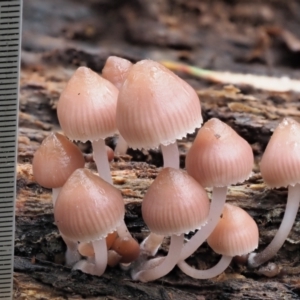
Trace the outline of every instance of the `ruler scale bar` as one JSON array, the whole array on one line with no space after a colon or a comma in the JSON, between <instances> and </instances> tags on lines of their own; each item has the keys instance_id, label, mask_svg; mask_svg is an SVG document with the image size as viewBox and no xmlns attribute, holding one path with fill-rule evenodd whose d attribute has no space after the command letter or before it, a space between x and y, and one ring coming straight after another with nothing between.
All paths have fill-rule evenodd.
<instances>
[{"instance_id":1,"label":"ruler scale bar","mask_svg":"<svg viewBox=\"0 0 300 300\"><path fill-rule=\"evenodd\" d=\"M1 193L0 196L0 208L4 207L5 208L11 207L13 208L15 207L10 205L12 204L8 203L8 204L4 202L2 202L1 197ZM7 197L5 196L4 196L2 197ZM8 193L7 195L9 195Z\"/></svg>"},{"instance_id":2,"label":"ruler scale bar","mask_svg":"<svg viewBox=\"0 0 300 300\"><path fill-rule=\"evenodd\" d=\"M11 67L18 64L18 63L17 59L16 61L7 63L0 63L0 68ZM1 36L0 39L1 41Z\"/></svg>"},{"instance_id":3,"label":"ruler scale bar","mask_svg":"<svg viewBox=\"0 0 300 300\"><path fill-rule=\"evenodd\" d=\"M0 300L12 299L13 291L13 258L15 222L15 215L16 179L17 132L18 126L18 105L19 83L20 55L21 26L22 10L22 0L16 1L0 1Z\"/></svg>"},{"instance_id":4,"label":"ruler scale bar","mask_svg":"<svg viewBox=\"0 0 300 300\"><path fill-rule=\"evenodd\" d=\"M10 95L0 95L0 106L5 106L7 108L13 107L11 108L17 108L17 104L14 104L9 101L14 99L16 95L14 94ZM4 99L6 100L1 100Z\"/></svg>"}]
</instances>

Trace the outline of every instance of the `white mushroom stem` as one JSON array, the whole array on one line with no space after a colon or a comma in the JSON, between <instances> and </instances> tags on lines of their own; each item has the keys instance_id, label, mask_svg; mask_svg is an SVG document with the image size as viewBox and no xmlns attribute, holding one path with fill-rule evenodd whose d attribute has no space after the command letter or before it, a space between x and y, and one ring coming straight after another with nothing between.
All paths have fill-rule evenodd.
<instances>
[{"instance_id":1,"label":"white mushroom stem","mask_svg":"<svg viewBox=\"0 0 300 300\"><path fill-rule=\"evenodd\" d=\"M118 253L113 250L108 250L108 263L107 261L108 266L113 267L114 267L118 264L122 257Z\"/></svg>"},{"instance_id":2,"label":"white mushroom stem","mask_svg":"<svg viewBox=\"0 0 300 300\"><path fill-rule=\"evenodd\" d=\"M176 141L171 143L167 145L165 145L161 144L161 149L163 157L163 166L164 168L169 167L176 168L174 169L179 169L180 165L180 160L178 146L176 140L174 140Z\"/></svg>"},{"instance_id":3,"label":"white mushroom stem","mask_svg":"<svg viewBox=\"0 0 300 300\"><path fill-rule=\"evenodd\" d=\"M210 209L207 224L200 229L184 246L181 253L179 261L183 261L194 253L210 235L218 223L223 210L226 199L227 187L213 187L212 197Z\"/></svg>"},{"instance_id":4,"label":"white mushroom stem","mask_svg":"<svg viewBox=\"0 0 300 300\"><path fill-rule=\"evenodd\" d=\"M275 256L279 249L281 248L289 234L292 228L298 212L300 197L300 184L296 184L295 186L288 186L288 196L287 203L283 219L281 224L275 236L269 245L260 253L250 253L248 260L248 265L253 268L257 267L266 262Z\"/></svg>"},{"instance_id":5,"label":"white mushroom stem","mask_svg":"<svg viewBox=\"0 0 300 300\"><path fill-rule=\"evenodd\" d=\"M140 255L141 257L144 253L145 254L148 256L155 256L164 238L164 236L162 235L158 235L154 233L151 232L148 236L148 237L144 239L142 243L140 245L140 251L141 251Z\"/></svg>"},{"instance_id":6,"label":"white mushroom stem","mask_svg":"<svg viewBox=\"0 0 300 300\"><path fill-rule=\"evenodd\" d=\"M52 197L53 207L55 206L56 200L61 189L61 187L57 187L59 188L52 188Z\"/></svg>"},{"instance_id":7,"label":"white mushroom stem","mask_svg":"<svg viewBox=\"0 0 300 300\"><path fill-rule=\"evenodd\" d=\"M198 270L188 265L186 262L182 261L177 264L177 265L181 270L183 272L187 275L193 278L200 279L209 279L217 276L223 272L230 264L232 257L230 256L222 256L222 257L218 263L213 267L209 269L205 270Z\"/></svg>"},{"instance_id":8,"label":"white mushroom stem","mask_svg":"<svg viewBox=\"0 0 300 300\"><path fill-rule=\"evenodd\" d=\"M119 237L122 238L127 237L132 238L132 236L129 231L126 225L124 220L122 220L122 221L116 229L117 232Z\"/></svg>"},{"instance_id":9,"label":"white mushroom stem","mask_svg":"<svg viewBox=\"0 0 300 300\"><path fill-rule=\"evenodd\" d=\"M125 155L127 151L128 147L128 145L124 138L119 133L119 135L116 146L114 153L115 151L115 154L120 155Z\"/></svg>"},{"instance_id":10,"label":"white mushroom stem","mask_svg":"<svg viewBox=\"0 0 300 300\"><path fill-rule=\"evenodd\" d=\"M65 243L67 247L67 249L65 255L65 261L67 266L71 266L73 265L80 260L81 257L78 251L78 243L75 241L71 240L67 238L60 232L61 236Z\"/></svg>"},{"instance_id":11,"label":"white mushroom stem","mask_svg":"<svg viewBox=\"0 0 300 300\"><path fill-rule=\"evenodd\" d=\"M172 235L171 237L171 241L169 251L167 256L162 261L159 265L151 269L142 270L134 274L132 274L133 279L135 280L139 280L143 282L146 282L155 280L164 276L170 272L174 267L177 264L178 260L182 247L184 238L184 234L182 234L178 236L176 235ZM151 259L147 264L151 263Z\"/></svg>"},{"instance_id":12,"label":"white mushroom stem","mask_svg":"<svg viewBox=\"0 0 300 300\"><path fill-rule=\"evenodd\" d=\"M105 146L105 140L104 139L100 139L92 142L94 160L96 164L99 175L99 176L107 182L111 184L113 184L111 175L109 162L107 156L107 151Z\"/></svg>"},{"instance_id":13,"label":"white mushroom stem","mask_svg":"<svg viewBox=\"0 0 300 300\"><path fill-rule=\"evenodd\" d=\"M103 239L97 240L92 242L95 254L95 275L101 276L104 272L107 266L107 261L108 259L106 239L104 237Z\"/></svg>"},{"instance_id":14,"label":"white mushroom stem","mask_svg":"<svg viewBox=\"0 0 300 300\"><path fill-rule=\"evenodd\" d=\"M75 264L73 268L73 269L77 270L81 270L83 272L88 274L100 276L104 273L107 266L108 257L108 253L106 244L106 240L104 237L103 239L97 240L92 242L95 253L95 258L94 263L91 262L86 260L82 260Z\"/></svg>"},{"instance_id":15,"label":"white mushroom stem","mask_svg":"<svg viewBox=\"0 0 300 300\"><path fill-rule=\"evenodd\" d=\"M73 265L80 260L80 256L81 257L77 249L78 247L78 243L75 241L71 240L67 238L60 232L60 234L65 243L67 247L67 249L65 255L65 261L67 266L71 266ZM61 187L57 188L53 188L52 191L52 197L53 207L55 206L56 200L61 189Z\"/></svg>"}]
</instances>

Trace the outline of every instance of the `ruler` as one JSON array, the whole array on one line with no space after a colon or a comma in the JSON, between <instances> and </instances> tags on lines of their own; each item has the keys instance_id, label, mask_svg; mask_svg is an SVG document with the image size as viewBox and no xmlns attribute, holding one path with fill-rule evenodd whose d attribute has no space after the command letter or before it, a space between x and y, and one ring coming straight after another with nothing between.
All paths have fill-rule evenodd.
<instances>
[{"instance_id":1,"label":"ruler","mask_svg":"<svg viewBox=\"0 0 300 300\"><path fill-rule=\"evenodd\" d=\"M22 11L22 0L16 1L0 1L0 300L7 299L12 299L13 293L13 266L14 244L15 218L16 180L17 133L18 129L18 105L19 83L20 57L20 46Z\"/></svg>"}]
</instances>

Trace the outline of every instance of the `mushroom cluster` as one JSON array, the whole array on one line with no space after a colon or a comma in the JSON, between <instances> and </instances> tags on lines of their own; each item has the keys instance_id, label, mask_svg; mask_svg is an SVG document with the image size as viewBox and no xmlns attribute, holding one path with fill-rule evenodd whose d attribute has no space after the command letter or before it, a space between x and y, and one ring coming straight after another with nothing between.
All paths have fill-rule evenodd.
<instances>
[{"instance_id":1,"label":"mushroom cluster","mask_svg":"<svg viewBox=\"0 0 300 300\"><path fill-rule=\"evenodd\" d=\"M53 189L53 201L55 222L67 246L66 263L86 273L101 276L107 267L119 265L131 268L132 279L146 282L160 278L170 272L176 265L189 276L201 279L215 277L226 269L234 256L249 254L249 265L255 267L270 259L282 245L293 223L298 205L295 198L299 191L300 175L297 171L300 160L297 156L300 125L291 119L284 120L274 133L261 164L263 175L267 184L273 187L289 185L290 192L285 219L274 240L266 250L259 254L252 253L258 246L258 227L249 214L240 208L226 203L227 186L245 181L251 174L254 160L251 146L224 122L214 118L207 121L201 129L202 120L200 101L194 89L172 72L155 61L143 60L133 64L127 60L117 57L109 57L103 69L102 76L85 67L79 67L69 81L60 97L57 108L58 119L64 134L52 133L47 137L35 154L33 162L34 177L41 186ZM116 134L120 135L115 151L124 154L128 147L138 149L161 148L164 164L162 169L147 191L142 204L143 218L150 231L149 236L139 244L131 235L124 222L125 208L121 192L113 186L105 138ZM206 240L212 249L223 256L216 266L208 270L195 270L184 261ZM186 171L179 168L179 153L176 140L199 129L195 140L186 157ZM84 159L79 149L72 141L88 141L92 142L94 159L99 174L86 169ZM155 257L165 236L171 238L168 255L164 257ZM273 153L276 146L281 152L290 151L295 157L295 161L290 158L283 161ZM190 240L185 241L184 234L197 231ZM211 202L206 191L207 186L213 189ZM278 142L279 135L286 135L286 141ZM279 169L283 170L284 176L276 175ZM42 167L41 162L49 164Z\"/></svg>"}]
</instances>

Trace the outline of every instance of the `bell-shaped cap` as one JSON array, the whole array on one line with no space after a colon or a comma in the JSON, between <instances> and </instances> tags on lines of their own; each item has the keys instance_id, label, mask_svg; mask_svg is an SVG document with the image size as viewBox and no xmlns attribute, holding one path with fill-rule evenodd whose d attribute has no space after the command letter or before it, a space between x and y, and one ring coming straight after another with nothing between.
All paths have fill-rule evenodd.
<instances>
[{"instance_id":1,"label":"bell-shaped cap","mask_svg":"<svg viewBox=\"0 0 300 300\"><path fill-rule=\"evenodd\" d=\"M266 184L271 188L282 187L286 187L290 185L294 186L295 184L300 183L300 124L291 118L285 118L276 128L267 146L262 158L260 165L261 174Z\"/></svg>"},{"instance_id":2,"label":"bell-shaped cap","mask_svg":"<svg viewBox=\"0 0 300 300\"><path fill-rule=\"evenodd\" d=\"M199 131L193 144L187 154L186 159L186 166L187 172L199 182L203 187L221 187L242 182L250 176L254 161L253 153L251 147L246 140L241 137L228 125L216 118L212 118L204 124L202 128Z\"/></svg>"},{"instance_id":3,"label":"bell-shaped cap","mask_svg":"<svg viewBox=\"0 0 300 300\"><path fill-rule=\"evenodd\" d=\"M171 168L164 168L158 175L146 193L142 205L142 214L145 222L151 231L152 232L161 235L167 235L187 233L200 228L207 220L209 209L209 201L205 190L191 177L185 171Z\"/></svg>"},{"instance_id":4,"label":"bell-shaped cap","mask_svg":"<svg viewBox=\"0 0 300 300\"><path fill-rule=\"evenodd\" d=\"M159 63L149 60L142 60L131 67L128 72L126 80L120 90L117 107L117 126L120 133L131 148L157 148L160 144L167 145L185 136L189 133L193 133L195 129L200 127L202 123L201 109L199 99L196 93L192 87L172 72Z\"/></svg>"},{"instance_id":5,"label":"bell-shaped cap","mask_svg":"<svg viewBox=\"0 0 300 300\"><path fill-rule=\"evenodd\" d=\"M102 77L108 80L112 83L119 89L120 89L124 82L127 76L127 74L129 70L132 65L132 63L126 59L115 56L109 56L107 60L102 71Z\"/></svg>"},{"instance_id":6,"label":"bell-shaped cap","mask_svg":"<svg viewBox=\"0 0 300 300\"><path fill-rule=\"evenodd\" d=\"M50 133L48 137L45 138L40 146L35 153L32 164L34 177L37 182L42 186L48 188L55 188L62 187L70 176L76 169L84 167L85 161L80 149L63 135L56 133Z\"/></svg>"},{"instance_id":7,"label":"bell-shaped cap","mask_svg":"<svg viewBox=\"0 0 300 300\"><path fill-rule=\"evenodd\" d=\"M250 253L258 247L259 239L259 234L257 225L251 216L247 212L240 208L229 204L225 204L222 216L216 227L210 236L208 237L207 242L209 245L216 253L227 256L231 256L244 255Z\"/></svg>"},{"instance_id":8,"label":"bell-shaped cap","mask_svg":"<svg viewBox=\"0 0 300 300\"><path fill-rule=\"evenodd\" d=\"M87 242L103 238L114 231L124 219L125 210L123 198L120 191L87 169L77 169L71 176L62 188L57 199L54 211L55 221L61 233L69 239L82 242Z\"/></svg>"},{"instance_id":9,"label":"bell-shaped cap","mask_svg":"<svg viewBox=\"0 0 300 300\"><path fill-rule=\"evenodd\" d=\"M97 74L87 67L79 67L68 82L59 99L57 106L57 113L60 124L65 134L72 140L79 140L84 142L88 140L93 141L103 139L116 133L116 122L115 118L118 93L118 89L110 82Z\"/></svg>"}]
</instances>

